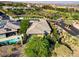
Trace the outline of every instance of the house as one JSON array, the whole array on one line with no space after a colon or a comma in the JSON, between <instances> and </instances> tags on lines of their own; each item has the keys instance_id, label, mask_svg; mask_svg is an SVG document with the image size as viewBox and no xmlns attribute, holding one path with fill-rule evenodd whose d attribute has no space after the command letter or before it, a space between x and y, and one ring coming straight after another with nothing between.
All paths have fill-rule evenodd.
<instances>
[{"instance_id":1,"label":"house","mask_svg":"<svg viewBox=\"0 0 79 59\"><path fill-rule=\"evenodd\" d=\"M18 35L18 32L20 28L19 24L20 26L20 21L12 19L11 17L6 15L6 14L0 12L0 45L9 44L14 44L20 42L22 40L21 35Z\"/></svg>"},{"instance_id":2,"label":"house","mask_svg":"<svg viewBox=\"0 0 79 59\"><path fill-rule=\"evenodd\" d=\"M23 9L27 10L30 9L34 9L28 5L27 7L19 7L9 6L5 6L1 7L5 10L6 9L12 9L10 10L19 9Z\"/></svg>"},{"instance_id":3,"label":"house","mask_svg":"<svg viewBox=\"0 0 79 59\"><path fill-rule=\"evenodd\" d=\"M4 21L6 20L0 20L0 38L5 38L11 36L16 35L18 31L20 28L20 27L17 22L12 22L8 20ZM17 24L16 25L16 23L17 23Z\"/></svg>"},{"instance_id":4,"label":"house","mask_svg":"<svg viewBox=\"0 0 79 59\"><path fill-rule=\"evenodd\" d=\"M39 34L37 35L44 34L50 34L51 33L51 29L49 25L46 20L42 20L44 19L37 21L31 21L33 22L29 28L28 28L26 33L27 35L34 34Z\"/></svg>"},{"instance_id":5,"label":"house","mask_svg":"<svg viewBox=\"0 0 79 59\"><path fill-rule=\"evenodd\" d=\"M12 9L14 7L10 6L3 6L4 11L6 9Z\"/></svg>"},{"instance_id":6,"label":"house","mask_svg":"<svg viewBox=\"0 0 79 59\"><path fill-rule=\"evenodd\" d=\"M73 26L79 30L79 21L76 20L73 24Z\"/></svg>"}]
</instances>

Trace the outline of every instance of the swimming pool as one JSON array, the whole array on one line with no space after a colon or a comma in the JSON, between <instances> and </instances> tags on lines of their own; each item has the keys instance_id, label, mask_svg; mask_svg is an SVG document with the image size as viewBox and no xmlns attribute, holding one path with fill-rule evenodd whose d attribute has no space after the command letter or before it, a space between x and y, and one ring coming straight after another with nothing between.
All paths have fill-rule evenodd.
<instances>
[{"instance_id":1,"label":"swimming pool","mask_svg":"<svg viewBox=\"0 0 79 59\"><path fill-rule=\"evenodd\" d=\"M11 44L15 44L19 42L20 42L21 38L20 36L16 36L18 37L7 40L0 42L0 45L4 45L7 44L5 45Z\"/></svg>"}]
</instances>

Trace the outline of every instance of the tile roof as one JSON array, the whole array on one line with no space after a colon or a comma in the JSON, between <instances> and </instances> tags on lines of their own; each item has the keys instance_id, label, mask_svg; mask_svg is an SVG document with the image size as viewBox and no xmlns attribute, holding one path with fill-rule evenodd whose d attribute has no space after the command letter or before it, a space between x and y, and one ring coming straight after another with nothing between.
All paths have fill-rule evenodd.
<instances>
[{"instance_id":1,"label":"tile roof","mask_svg":"<svg viewBox=\"0 0 79 59\"><path fill-rule=\"evenodd\" d=\"M29 27L26 33L29 34L44 34L45 32L50 33L51 31L51 27L50 29L49 25L46 20L41 20L38 22L34 22L30 27L30 29Z\"/></svg>"},{"instance_id":2,"label":"tile roof","mask_svg":"<svg viewBox=\"0 0 79 59\"><path fill-rule=\"evenodd\" d=\"M0 34L12 32L18 31L16 30L20 28L20 27L16 25L11 23L12 22L6 21L6 24L1 24L4 26L0 28ZM6 29L7 29L7 30L6 31ZM9 29L9 30L8 31L8 29Z\"/></svg>"}]
</instances>

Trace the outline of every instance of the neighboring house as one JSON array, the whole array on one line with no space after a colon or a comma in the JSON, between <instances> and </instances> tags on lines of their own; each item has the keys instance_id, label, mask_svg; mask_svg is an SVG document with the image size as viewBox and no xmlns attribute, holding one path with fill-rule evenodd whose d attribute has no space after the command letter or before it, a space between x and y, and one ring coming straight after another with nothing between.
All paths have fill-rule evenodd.
<instances>
[{"instance_id":1,"label":"neighboring house","mask_svg":"<svg viewBox=\"0 0 79 59\"><path fill-rule=\"evenodd\" d=\"M28 28L26 33L28 34L26 35L35 34L39 34L37 35L44 34L50 34L51 33L51 29L49 25L46 20L42 20L44 19L37 21L29 21L32 22L31 26Z\"/></svg>"},{"instance_id":2,"label":"neighboring house","mask_svg":"<svg viewBox=\"0 0 79 59\"><path fill-rule=\"evenodd\" d=\"M9 44L14 44L20 42L22 40L21 35L18 35L18 32L20 28L20 21L19 20L15 20L13 19L9 16L5 15L5 14L0 12L0 45Z\"/></svg>"},{"instance_id":3,"label":"neighboring house","mask_svg":"<svg viewBox=\"0 0 79 59\"><path fill-rule=\"evenodd\" d=\"M6 9L12 9L14 7L10 6L3 6L4 11Z\"/></svg>"},{"instance_id":4,"label":"neighboring house","mask_svg":"<svg viewBox=\"0 0 79 59\"><path fill-rule=\"evenodd\" d=\"M74 27L79 30L79 21L75 21L73 24Z\"/></svg>"},{"instance_id":5,"label":"neighboring house","mask_svg":"<svg viewBox=\"0 0 79 59\"><path fill-rule=\"evenodd\" d=\"M4 11L6 9L13 9L11 10L16 9L33 9L33 8L29 6L30 7L26 6L28 7L20 7L8 6L3 6Z\"/></svg>"},{"instance_id":6,"label":"neighboring house","mask_svg":"<svg viewBox=\"0 0 79 59\"><path fill-rule=\"evenodd\" d=\"M43 5L41 4L37 4L34 6L39 7L43 7Z\"/></svg>"},{"instance_id":7,"label":"neighboring house","mask_svg":"<svg viewBox=\"0 0 79 59\"><path fill-rule=\"evenodd\" d=\"M8 20L0 20L0 38L5 38L11 36L16 35L18 31L20 28L20 27L17 22L13 22L12 20L12 22Z\"/></svg>"}]
</instances>

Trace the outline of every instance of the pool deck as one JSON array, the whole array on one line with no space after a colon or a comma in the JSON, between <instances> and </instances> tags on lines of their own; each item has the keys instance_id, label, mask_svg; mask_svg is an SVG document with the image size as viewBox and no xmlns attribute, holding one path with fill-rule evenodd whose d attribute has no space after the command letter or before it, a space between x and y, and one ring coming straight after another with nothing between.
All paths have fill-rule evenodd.
<instances>
[{"instance_id":1,"label":"pool deck","mask_svg":"<svg viewBox=\"0 0 79 59\"><path fill-rule=\"evenodd\" d=\"M5 40L10 40L15 38L20 37L21 40L21 36L19 35L14 35L16 36L12 36L5 38L0 39L0 42L7 41Z\"/></svg>"}]
</instances>

